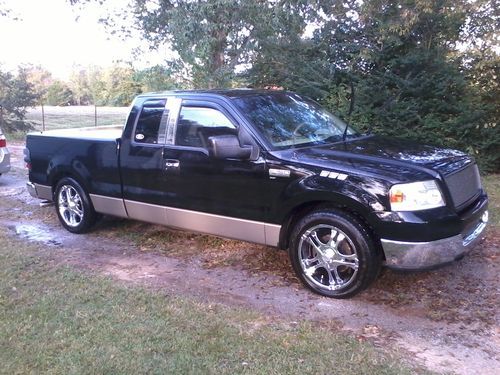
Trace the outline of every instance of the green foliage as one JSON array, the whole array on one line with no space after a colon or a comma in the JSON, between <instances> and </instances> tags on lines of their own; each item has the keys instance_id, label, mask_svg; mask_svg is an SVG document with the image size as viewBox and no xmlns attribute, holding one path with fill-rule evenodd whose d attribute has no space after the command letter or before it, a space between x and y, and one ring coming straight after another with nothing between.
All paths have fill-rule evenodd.
<instances>
[{"instance_id":1,"label":"green foliage","mask_svg":"<svg viewBox=\"0 0 500 375\"><path fill-rule=\"evenodd\" d=\"M471 104L478 114L478 119L470 123L467 135L470 139L467 146L467 150L477 156L481 165L485 170L494 171L500 171L500 126L499 122L500 116L500 86L499 82L500 72L500 56L497 54L486 53L480 54L476 53L472 53L467 57L471 58L472 68L468 71L469 75L468 80L470 92L470 100Z\"/></svg>"},{"instance_id":2,"label":"green foliage","mask_svg":"<svg viewBox=\"0 0 500 375\"><path fill-rule=\"evenodd\" d=\"M280 86L314 98L336 113L346 118L361 130L372 130L380 134L411 138L421 141L464 150L476 156L482 168L488 171L500 171L499 95L498 85L499 55L495 48L498 43L494 31L498 21L492 1L484 0L476 2L441 0L411 0L403 2L394 2L387 0L373 0L364 2L350 1L341 3L320 1L309 12L317 12L317 28L311 38L294 38L264 46L246 76L254 86Z\"/></svg>"},{"instance_id":3,"label":"green foliage","mask_svg":"<svg viewBox=\"0 0 500 375\"><path fill-rule=\"evenodd\" d=\"M326 0L176 0L157 2L149 0L133 0L134 25L122 25L121 31L127 31L132 26L140 30L152 49L162 45L170 46L177 55L168 61L169 75L184 86L196 88L231 87L247 83L255 87L283 87L314 98L361 129L393 136L402 136L468 151L476 156L484 171L500 171L499 90L499 47L498 30L500 26L497 0L408 0L396 2L391 0L346 0L341 2ZM118 25L109 19L105 22L116 29ZM69 0L74 4L92 0ZM128 6L123 13L131 13Z\"/></svg>"},{"instance_id":4,"label":"green foliage","mask_svg":"<svg viewBox=\"0 0 500 375\"><path fill-rule=\"evenodd\" d=\"M48 87L46 93L45 97L44 104L55 106L61 106L70 105L74 104L74 95L68 85L61 81L56 80Z\"/></svg>"},{"instance_id":5,"label":"green foliage","mask_svg":"<svg viewBox=\"0 0 500 375\"><path fill-rule=\"evenodd\" d=\"M51 72L40 66L27 65L22 67L26 73L27 81L32 85L34 90L40 97L42 102L46 100L46 96L48 88L54 81Z\"/></svg>"},{"instance_id":6,"label":"green foliage","mask_svg":"<svg viewBox=\"0 0 500 375\"><path fill-rule=\"evenodd\" d=\"M7 131L25 130L30 126L22 121L26 113L27 107L34 107L38 102L40 96L35 90L34 86L27 80L27 72L24 68L20 67L16 75L9 72L0 71L0 127Z\"/></svg>"},{"instance_id":7,"label":"green foliage","mask_svg":"<svg viewBox=\"0 0 500 375\"><path fill-rule=\"evenodd\" d=\"M300 35L306 24L302 14L307 8L307 1L301 0L276 2L255 0L200 0L194 1L184 0L156 3L146 0L134 0L134 15L137 27L153 48L167 43L178 55L169 60L169 67L183 83L195 88L231 87L234 79L236 70L252 62L255 55L267 41L285 38L288 34Z\"/></svg>"},{"instance_id":8,"label":"green foliage","mask_svg":"<svg viewBox=\"0 0 500 375\"><path fill-rule=\"evenodd\" d=\"M158 91L172 89L180 86L172 78L172 72L164 66L156 66L141 70L136 70L129 66L115 65L106 69L94 66L84 67L77 67L72 73L68 82L52 79L49 73L38 67L28 69L28 81L33 87L37 95L41 97L41 103L55 106L76 105L121 106L126 106L130 105L135 96L143 92Z\"/></svg>"},{"instance_id":9,"label":"green foliage","mask_svg":"<svg viewBox=\"0 0 500 375\"><path fill-rule=\"evenodd\" d=\"M159 65L155 66L138 71L135 72L134 77L134 81L141 83L141 90L144 92L155 92L174 89L179 88L179 84L172 78L173 74L171 70L166 67Z\"/></svg>"},{"instance_id":10,"label":"green foliage","mask_svg":"<svg viewBox=\"0 0 500 375\"><path fill-rule=\"evenodd\" d=\"M119 66L114 66L105 72L104 79L104 95L106 104L113 106L126 106L130 105L135 96L136 96L142 92L141 85L140 83L134 80L134 71L132 68Z\"/></svg>"},{"instance_id":11,"label":"green foliage","mask_svg":"<svg viewBox=\"0 0 500 375\"><path fill-rule=\"evenodd\" d=\"M98 105L123 106L128 106L136 95L142 92L140 83L134 80L135 71L131 68L118 65L114 65L108 69L104 69L96 67L80 68L72 73L70 80L70 87L73 93L76 104L81 105L89 105L93 104Z\"/></svg>"}]
</instances>

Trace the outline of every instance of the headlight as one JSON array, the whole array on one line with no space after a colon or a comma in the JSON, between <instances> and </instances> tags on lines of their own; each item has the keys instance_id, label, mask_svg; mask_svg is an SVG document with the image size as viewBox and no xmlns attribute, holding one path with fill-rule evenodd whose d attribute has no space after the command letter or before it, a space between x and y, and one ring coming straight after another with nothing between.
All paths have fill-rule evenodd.
<instances>
[{"instance_id":1,"label":"headlight","mask_svg":"<svg viewBox=\"0 0 500 375\"><path fill-rule=\"evenodd\" d=\"M413 211L422 210L444 206L445 204L441 193L435 181L431 180L425 181L404 184L398 184L391 187L389 193L390 203L392 211Z\"/></svg>"}]
</instances>

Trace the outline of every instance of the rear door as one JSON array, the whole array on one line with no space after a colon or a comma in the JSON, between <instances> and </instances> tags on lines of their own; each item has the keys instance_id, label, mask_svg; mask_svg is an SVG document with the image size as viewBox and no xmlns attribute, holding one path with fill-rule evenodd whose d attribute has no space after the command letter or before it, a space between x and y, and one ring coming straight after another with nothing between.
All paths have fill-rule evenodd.
<instances>
[{"instance_id":1,"label":"rear door","mask_svg":"<svg viewBox=\"0 0 500 375\"><path fill-rule=\"evenodd\" d=\"M144 102L135 121L131 135L123 138L120 150L120 160L123 190L123 196L129 217L150 222L166 224L165 210L160 207L166 203L164 198L165 192L165 181L163 177L163 149L165 145L165 141L169 110L167 99L149 99Z\"/></svg>"}]
</instances>

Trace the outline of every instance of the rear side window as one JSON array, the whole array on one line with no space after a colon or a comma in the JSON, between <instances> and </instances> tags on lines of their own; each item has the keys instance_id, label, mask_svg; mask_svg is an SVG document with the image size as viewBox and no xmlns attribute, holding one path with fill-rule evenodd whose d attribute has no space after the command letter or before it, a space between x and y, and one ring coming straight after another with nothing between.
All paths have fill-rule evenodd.
<instances>
[{"instance_id":1,"label":"rear side window","mask_svg":"<svg viewBox=\"0 0 500 375\"><path fill-rule=\"evenodd\" d=\"M156 100L145 102L141 111L134 133L134 139L136 143L155 144L161 144L165 143L165 133L167 125L168 116L168 112L165 108L166 100Z\"/></svg>"},{"instance_id":2,"label":"rear side window","mask_svg":"<svg viewBox=\"0 0 500 375\"><path fill-rule=\"evenodd\" d=\"M208 138L212 136L233 134L237 134L236 128L224 114L216 109L203 107L182 107L179 116L176 134L176 144L182 146L199 147L206 148L208 145Z\"/></svg>"}]
</instances>

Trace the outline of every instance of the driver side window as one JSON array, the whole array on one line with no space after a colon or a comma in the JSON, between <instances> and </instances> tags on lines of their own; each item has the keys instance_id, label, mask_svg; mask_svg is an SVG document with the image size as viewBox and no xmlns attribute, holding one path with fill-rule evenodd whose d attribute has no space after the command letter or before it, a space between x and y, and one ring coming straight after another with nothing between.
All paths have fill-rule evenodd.
<instances>
[{"instance_id":1,"label":"driver side window","mask_svg":"<svg viewBox=\"0 0 500 375\"><path fill-rule=\"evenodd\" d=\"M223 113L215 109L206 107L193 107L183 106L181 109L177 126L175 144L177 145L184 146L208 148L208 138L212 136L233 134L237 136L237 129Z\"/></svg>"}]
</instances>

